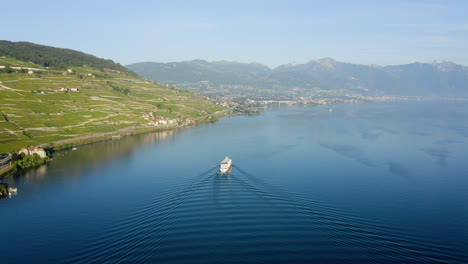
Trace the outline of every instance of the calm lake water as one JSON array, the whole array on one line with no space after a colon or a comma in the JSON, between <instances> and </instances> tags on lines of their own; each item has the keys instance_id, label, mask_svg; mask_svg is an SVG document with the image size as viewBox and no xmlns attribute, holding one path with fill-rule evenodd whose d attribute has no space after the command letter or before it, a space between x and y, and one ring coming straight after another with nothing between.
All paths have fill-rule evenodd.
<instances>
[{"instance_id":1,"label":"calm lake water","mask_svg":"<svg viewBox=\"0 0 468 264\"><path fill-rule=\"evenodd\" d=\"M18 188L18 195L0 201L1 223L0 257L8 263L119 263L123 262L184 263L339 263L468 263L468 104L448 102L397 103L340 104L319 106L271 107L258 116L229 117L218 122L184 129L135 136L80 147L75 151L60 151L49 164L9 178L5 181ZM231 175L218 175L217 170L220 162L228 154L235 163Z\"/></svg>"}]
</instances>

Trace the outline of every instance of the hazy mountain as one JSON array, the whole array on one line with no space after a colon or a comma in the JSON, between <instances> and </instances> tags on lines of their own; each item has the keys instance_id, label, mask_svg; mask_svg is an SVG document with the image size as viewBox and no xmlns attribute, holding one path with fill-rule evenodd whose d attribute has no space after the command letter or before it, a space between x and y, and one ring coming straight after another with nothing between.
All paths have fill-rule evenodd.
<instances>
[{"instance_id":1,"label":"hazy mountain","mask_svg":"<svg viewBox=\"0 0 468 264\"><path fill-rule=\"evenodd\" d=\"M327 90L339 89L356 90L363 92L379 92L378 88L384 83L390 82L388 75L380 69L364 65L360 65L338 62L330 58L323 58L325 59L313 60L305 64L294 64L282 65L273 70L269 78L269 80L278 85L286 87L317 88Z\"/></svg>"},{"instance_id":2,"label":"hazy mountain","mask_svg":"<svg viewBox=\"0 0 468 264\"><path fill-rule=\"evenodd\" d=\"M164 63L148 62L138 63L126 66L127 68L140 73L140 75L163 82L198 82L209 81L218 85L225 84L230 85L234 84L249 85L262 85L267 79L271 72L271 69L261 64L255 63L243 63L223 61L215 62L208 62L204 60L192 60L194 61L178 62Z\"/></svg>"},{"instance_id":3,"label":"hazy mountain","mask_svg":"<svg viewBox=\"0 0 468 264\"><path fill-rule=\"evenodd\" d=\"M417 63L403 65L389 66L362 65L338 62L330 58L323 58L303 64L286 64L273 69L257 63L219 62L209 62L202 60L197 60L182 62L160 63L145 62L125 66L141 75L156 81L172 84L200 92L208 90L214 91L228 87L230 92L242 91L255 89L265 91L273 91L287 93L293 89L306 91L313 90L345 91L365 95L406 95L429 96L468 96L468 68L451 62Z\"/></svg>"}]
</instances>

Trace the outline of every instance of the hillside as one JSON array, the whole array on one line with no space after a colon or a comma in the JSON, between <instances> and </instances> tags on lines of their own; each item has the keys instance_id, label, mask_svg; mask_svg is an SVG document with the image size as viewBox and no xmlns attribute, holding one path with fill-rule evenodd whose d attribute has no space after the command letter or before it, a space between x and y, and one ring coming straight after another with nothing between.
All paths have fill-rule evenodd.
<instances>
[{"instance_id":1,"label":"hillside","mask_svg":"<svg viewBox=\"0 0 468 264\"><path fill-rule=\"evenodd\" d=\"M221 114L224 109L201 96L166 85L155 83L119 70L103 70L88 66L67 66L65 70L52 69L16 58L2 57L0 63L0 153L14 151L22 147L43 144L50 144L58 141L76 143L73 139L81 138L80 142L93 141L130 133L163 129L212 120ZM105 64L106 69L113 65ZM77 61L78 65L85 61Z\"/></svg>"},{"instance_id":2,"label":"hillside","mask_svg":"<svg viewBox=\"0 0 468 264\"><path fill-rule=\"evenodd\" d=\"M111 60L102 59L94 56L77 51L69 49L58 48L47 46L26 42L13 42L4 40L0 40L0 57L4 57L13 58L22 61L46 67L62 69L66 69L68 67L79 67L88 66L103 71L106 69L115 70L126 73L130 75L137 76L135 74L119 64L115 63Z\"/></svg>"},{"instance_id":3,"label":"hillside","mask_svg":"<svg viewBox=\"0 0 468 264\"><path fill-rule=\"evenodd\" d=\"M385 95L394 96L468 96L468 68L451 62L417 63L393 66L362 65L338 62L330 58L325 58L302 64L285 64L274 69L255 63L245 64L234 62L208 62L199 60L184 62L158 63L136 63L126 67L148 78L212 96L225 96L237 98L266 99L287 99L292 100L304 97L337 97L350 95L361 96L381 96Z\"/></svg>"},{"instance_id":4,"label":"hillside","mask_svg":"<svg viewBox=\"0 0 468 264\"><path fill-rule=\"evenodd\" d=\"M241 85L260 85L270 75L271 71L269 68L263 65L254 63L250 64L223 61L217 62L210 62L203 60L192 60L194 61L171 63L164 63L148 62L133 64L126 67L144 76L163 81L193 82L199 82L207 80L215 84L220 85L240 84Z\"/></svg>"}]
</instances>

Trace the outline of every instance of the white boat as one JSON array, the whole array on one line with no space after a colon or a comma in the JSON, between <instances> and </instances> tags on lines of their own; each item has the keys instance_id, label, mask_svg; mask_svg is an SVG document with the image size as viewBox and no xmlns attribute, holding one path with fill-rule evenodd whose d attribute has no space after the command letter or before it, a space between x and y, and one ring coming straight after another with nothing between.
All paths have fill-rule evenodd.
<instances>
[{"instance_id":1,"label":"white boat","mask_svg":"<svg viewBox=\"0 0 468 264\"><path fill-rule=\"evenodd\" d=\"M221 163L220 167L220 171L222 174L226 173L231 169L232 165L232 160L228 157L226 156L224 160Z\"/></svg>"},{"instance_id":2,"label":"white boat","mask_svg":"<svg viewBox=\"0 0 468 264\"><path fill-rule=\"evenodd\" d=\"M9 187L8 189L8 193L11 194L16 194L17 192L17 188L15 188Z\"/></svg>"}]
</instances>

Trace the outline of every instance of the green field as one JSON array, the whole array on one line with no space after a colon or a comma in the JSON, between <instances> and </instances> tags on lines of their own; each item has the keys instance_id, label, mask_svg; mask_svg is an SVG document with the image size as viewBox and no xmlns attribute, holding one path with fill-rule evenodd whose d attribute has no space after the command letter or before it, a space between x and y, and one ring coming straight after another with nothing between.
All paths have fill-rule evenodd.
<instances>
[{"instance_id":1,"label":"green field","mask_svg":"<svg viewBox=\"0 0 468 264\"><path fill-rule=\"evenodd\" d=\"M187 118L194 123L218 114L224 109L201 96L186 91L152 82L120 72L107 72L87 67L71 67L72 73L63 70L47 69L30 63L8 58L0 58L0 65L16 65L24 67L39 68L44 69L30 74L18 70L12 73L0 73L0 153L15 151L22 147L47 143L97 133L111 132L126 128L147 128L153 126L158 129L158 125L152 125L143 116L148 113L168 119L182 119ZM68 88L78 86L80 92L66 91L53 92L51 88Z\"/></svg>"}]
</instances>

